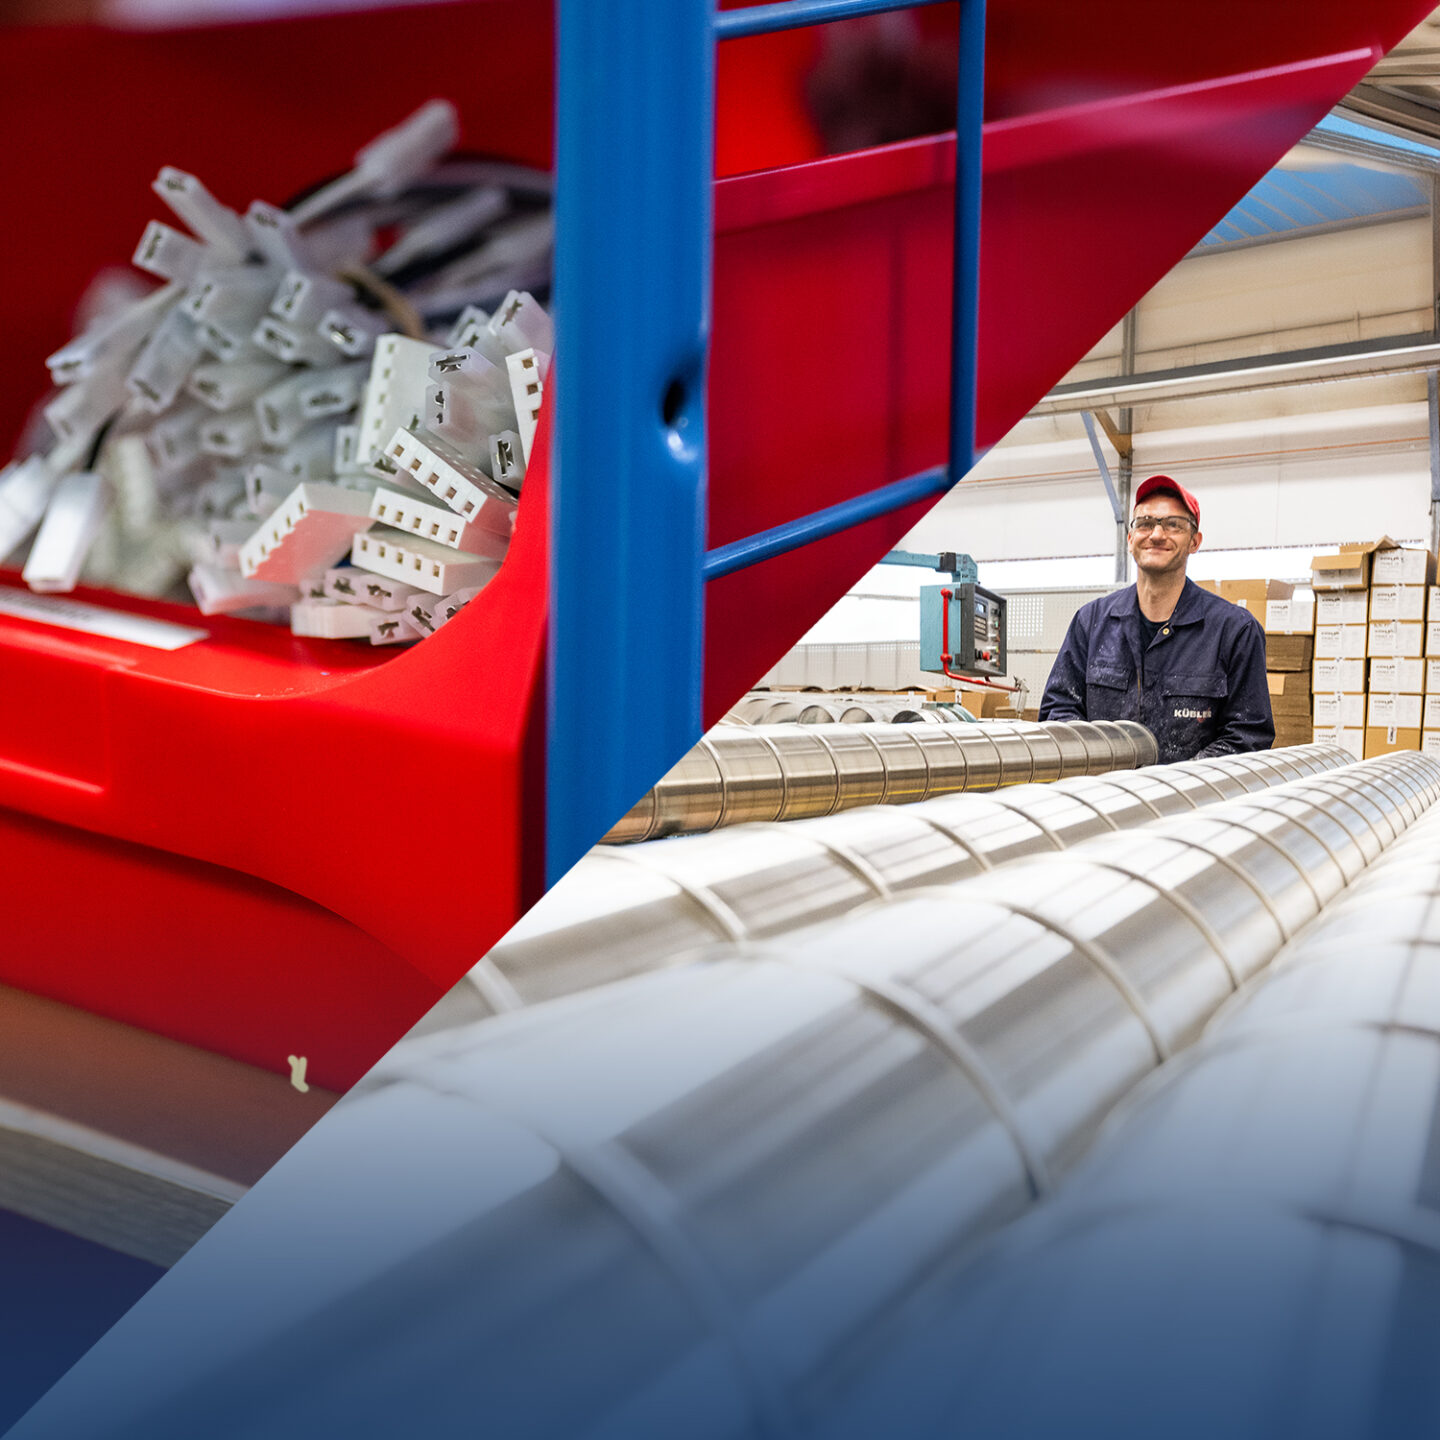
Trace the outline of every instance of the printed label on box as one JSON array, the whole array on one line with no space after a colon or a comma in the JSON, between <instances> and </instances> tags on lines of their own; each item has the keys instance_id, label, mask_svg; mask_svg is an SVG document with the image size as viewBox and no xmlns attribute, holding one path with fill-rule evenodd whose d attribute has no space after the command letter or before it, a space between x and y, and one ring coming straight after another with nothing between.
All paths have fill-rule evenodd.
<instances>
[{"instance_id":1,"label":"printed label on box","mask_svg":"<svg viewBox=\"0 0 1440 1440\"><path fill-rule=\"evenodd\" d=\"M1424 691L1425 663L1421 658L1392 657L1371 658L1369 690L1373 692L1402 693L1418 694Z\"/></svg>"},{"instance_id":2,"label":"printed label on box","mask_svg":"<svg viewBox=\"0 0 1440 1440\"><path fill-rule=\"evenodd\" d=\"M1417 657L1421 655L1424 638L1424 628L1419 622L1392 621L1371 622L1369 629L1369 655L1374 656L1404 656Z\"/></svg>"},{"instance_id":3,"label":"printed label on box","mask_svg":"<svg viewBox=\"0 0 1440 1440\"><path fill-rule=\"evenodd\" d=\"M1314 661L1312 676L1312 689L1316 692L1340 693L1344 692L1361 693L1365 690L1364 660L1329 658Z\"/></svg>"},{"instance_id":4,"label":"printed label on box","mask_svg":"<svg viewBox=\"0 0 1440 1440\"><path fill-rule=\"evenodd\" d=\"M1366 696L1356 694L1342 694L1322 695L1316 694L1313 703L1313 719L1316 726L1360 727L1364 725Z\"/></svg>"},{"instance_id":5,"label":"printed label on box","mask_svg":"<svg viewBox=\"0 0 1440 1440\"><path fill-rule=\"evenodd\" d=\"M1368 725L1372 727L1403 728L1420 728L1423 697L1417 694L1383 694L1371 693L1368 703Z\"/></svg>"},{"instance_id":6,"label":"printed label on box","mask_svg":"<svg viewBox=\"0 0 1440 1440\"><path fill-rule=\"evenodd\" d=\"M1402 621L1422 621L1425 617L1425 602L1426 592L1424 587L1412 585L1374 586L1369 593L1370 600L1369 617L1371 621L1397 620Z\"/></svg>"},{"instance_id":7,"label":"printed label on box","mask_svg":"<svg viewBox=\"0 0 1440 1440\"><path fill-rule=\"evenodd\" d=\"M1360 590L1317 593L1314 598L1316 625L1366 624L1369 618L1369 591Z\"/></svg>"}]
</instances>

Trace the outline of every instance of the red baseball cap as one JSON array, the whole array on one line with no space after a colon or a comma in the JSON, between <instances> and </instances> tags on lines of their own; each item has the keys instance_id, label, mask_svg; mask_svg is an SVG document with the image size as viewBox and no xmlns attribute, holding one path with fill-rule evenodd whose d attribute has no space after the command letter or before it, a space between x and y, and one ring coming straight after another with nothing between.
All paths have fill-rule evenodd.
<instances>
[{"instance_id":1,"label":"red baseball cap","mask_svg":"<svg viewBox=\"0 0 1440 1440\"><path fill-rule=\"evenodd\" d=\"M1157 475L1148 478L1142 482L1136 490L1134 499L1137 506L1152 494L1168 492L1176 496L1190 513L1198 530L1200 523L1200 508L1196 497L1170 477L1165 475Z\"/></svg>"}]
</instances>

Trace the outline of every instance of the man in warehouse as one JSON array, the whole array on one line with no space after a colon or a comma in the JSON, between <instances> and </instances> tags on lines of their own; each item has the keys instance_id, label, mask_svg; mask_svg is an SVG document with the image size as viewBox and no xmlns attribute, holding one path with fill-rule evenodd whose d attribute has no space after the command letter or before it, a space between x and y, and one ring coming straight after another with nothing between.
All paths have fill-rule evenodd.
<instances>
[{"instance_id":1,"label":"man in warehouse","mask_svg":"<svg viewBox=\"0 0 1440 1440\"><path fill-rule=\"evenodd\" d=\"M1203 589L1185 577L1188 558L1201 547L1200 508L1196 498L1167 475L1146 478L1137 489L1127 543L1137 571L1136 584L1083 605L1073 619L1049 677L1039 711L1040 720L1138 720L1155 734L1161 763L1269 748L1275 735L1266 676L1264 632L1255 617L1245 609Z\"/></svg>"}]
</instances>

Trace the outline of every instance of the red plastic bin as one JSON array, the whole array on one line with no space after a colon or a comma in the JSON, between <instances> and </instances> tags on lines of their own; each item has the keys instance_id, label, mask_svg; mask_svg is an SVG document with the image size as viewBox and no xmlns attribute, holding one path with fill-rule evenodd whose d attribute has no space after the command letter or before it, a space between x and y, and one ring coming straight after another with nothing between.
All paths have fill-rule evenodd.
<instances>
[{"instance_id":1,"label":"red plastic bin","mask_svg":"<svg viewBox=\"0 0 1440 1440\"><path fill-rule=\"evenodd\" d=\"M283 1072L294 1053L325 1086L347 1086L506 929L538 892L543 820L542 658L546 621L547 444L543 427L501 576L445 629L405 653L378 653L231 620L202 620L208 639L168 652L0 615L0 894L8 917L0 980ZM64 339L63 310L99 264L127 253L150 213L145 185L162 162L194 169L226 200L282 195L342 166L360 142L434 93L459 101L468 143L536 163L548 156L551 124L549 5L523 0L478 3L151 37L44 31L15 37L0 111L27 140L0 158L7 193L29 196L31 223L0 236L2 258L44 255L43 283L14 298L17 343L0 375L7 397L33 399L42 356ZM993 0L982 255L981 440L996 440L1371 62L1359 45L1393 42L1419 5L1281 4L1293 28L1258 26L1200 54L1176 49L1171 23L1139 0L1106 0L1129 60L1118 73L1101 24L1026 62L1025 14L1063 23L1065 4ZM946 432L953 143L942 137L724 179L718 183L711 405L710 545L719 545L941 462ZM707 599L706 710L713 719L919 516L914 507L711 584ZM788 36L771 46L742 41L721 67L720 114L745 109L745 54L769 73L804 59ZM723 169L814 152L799 120L779 135L724 129ZM1109 197L1143 185L1154 198L1138 234L1117 215ZM195 624L193 611L99 594L96 603ZM1090 99L1056 107L1055 85L1089 62ZM54 74L66 74L69 109L37 126Z\"/></svg>"}]
</instances>

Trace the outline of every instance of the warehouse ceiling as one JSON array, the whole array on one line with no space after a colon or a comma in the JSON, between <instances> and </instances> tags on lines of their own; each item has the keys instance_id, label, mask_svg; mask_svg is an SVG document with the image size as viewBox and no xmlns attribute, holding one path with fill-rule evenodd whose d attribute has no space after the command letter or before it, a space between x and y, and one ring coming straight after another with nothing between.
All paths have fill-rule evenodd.
<instances>
[{"instance_id":1,"label":"warehouse ceiling","mask_svg":"<svg viewBox=\"0 0 1440 1440\"><path fill-rule=\"evenodd\" d=\"M1436 11L1390 52L1348 96L1344 105L1358 115L1404 128L1420 136L1440 141L1440 10Z\"/></svg>"}]
</instances>

